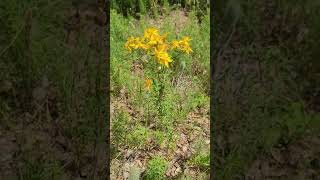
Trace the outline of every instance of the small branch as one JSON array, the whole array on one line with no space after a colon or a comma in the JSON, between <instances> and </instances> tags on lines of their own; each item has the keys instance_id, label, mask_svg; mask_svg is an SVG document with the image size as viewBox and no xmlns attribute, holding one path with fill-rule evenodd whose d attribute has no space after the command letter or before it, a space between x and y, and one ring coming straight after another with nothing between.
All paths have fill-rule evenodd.
<instances>
[{"instance_id":1,"label":"small branch","mask_svg":"<svg viewBox=\"0 0 320 180\"><path fill-rule=\"evenodd\" d=\"M24 24L22 24L19 30L15 35L11 41L8 46L3 49L0 54L0 57L13 45L17 38L24 28L26 23L24 21Z\"/></svg>"}]
</instances>

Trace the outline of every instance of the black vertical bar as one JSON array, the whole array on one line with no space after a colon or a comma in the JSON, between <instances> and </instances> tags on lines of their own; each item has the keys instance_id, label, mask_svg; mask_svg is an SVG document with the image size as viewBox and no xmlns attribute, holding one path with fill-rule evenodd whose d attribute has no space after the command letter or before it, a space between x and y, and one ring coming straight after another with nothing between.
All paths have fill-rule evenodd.
<instances>
[{"instance_id":1,"label":"black vertical bar","mask_svg":"<svg viewBox=\"0 0 320 180\"><path fill-rule=\"evenodd\" d=\"M106 122L107 129L106 131L107 151L107 170L106 175L107 173L107 179L110 179L110 155L111 157L110 150L110 0L106 0L105 3L105 8L104 8L106 15L106 59L107 67L106 65L107 71L106 69L107 75L106 74L107 79L107 83L106 87L107 87L106 91L107 95L106 104Z\"/></svg>"},{"instance_id":2,"label":"black vertical bar","mask_svg":"<svg viewBox=\"0 0 320 180\"><path fill-rule=\"evenodd\" d=\"M213 126L215 125L214 106L213 107L214 101L214 93L213 89L214 85L213 86L215 69L214 64L214 38L213 34L214 30L214 20L213 16L214 10L214 4L211 0L210 2L210 179L214 179L214 154L214 138L216 137L214 132L213 129L214 129Z\"/></svg>"}]
</instances>

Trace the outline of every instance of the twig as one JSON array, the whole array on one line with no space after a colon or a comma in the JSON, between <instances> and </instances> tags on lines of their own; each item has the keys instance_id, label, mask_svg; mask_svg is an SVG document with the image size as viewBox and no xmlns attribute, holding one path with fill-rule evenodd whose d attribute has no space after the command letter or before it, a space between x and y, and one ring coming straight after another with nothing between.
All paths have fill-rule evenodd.
<instances>
[{"instance_id":1,"label":"twig","mask_svg":"<svg viewBox=\"0 0 320 180\"><path fill-rule=\"evenodd\" d=\"M0 57L13 45L17 38L24 28L26 23L24 22L21 26L19 30L15 35L13 39L11 41L8 46L3 49L0 54Z\"/></svg>"}]
</instances>

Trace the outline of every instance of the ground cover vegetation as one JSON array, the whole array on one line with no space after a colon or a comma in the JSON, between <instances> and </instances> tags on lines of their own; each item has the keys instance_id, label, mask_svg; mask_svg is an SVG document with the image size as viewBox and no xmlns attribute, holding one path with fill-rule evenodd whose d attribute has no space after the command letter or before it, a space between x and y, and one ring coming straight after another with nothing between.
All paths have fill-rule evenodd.
<instances>
[{"instance_id":1,"label":"ground cover vegetation","mask_svg":"<svg viewBox=\"0 0 320 180\"><path fill-rule=\"evenodd\" d=\"M166 5L154 2L156 6L156 11L142 11L141 2L153 2L147 1L132 2L135 5L125 5L115 0L111 13L110 36L111 57L111 145L112 151L111 178L117 179L208 179L209 171L209 88L210 24L209 10L200 10L204 14L199 17L200 11L189 8L168 1ZM145 9L149 9L147 4Z\"/></svg>"}]
</instances>

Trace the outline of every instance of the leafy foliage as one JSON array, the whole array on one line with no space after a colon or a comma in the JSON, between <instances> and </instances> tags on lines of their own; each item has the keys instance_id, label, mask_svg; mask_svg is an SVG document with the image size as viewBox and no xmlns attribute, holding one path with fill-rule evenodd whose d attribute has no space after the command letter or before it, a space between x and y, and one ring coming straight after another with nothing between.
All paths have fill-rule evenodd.
<instances>
[{"instance_id":1,"label":"leafy foliage","mask_svg":"<svg viewBox=\"0 0 320 180\"><path fill-rule=\"evenodd\" d=\"M163 158L159 156L155 156L157 157L154 157L150 160L149 160L147 169L145 177L145 179L150 180L157 179L162 180L160 179L165 179L165 172L168 166L168 162Z\"/></svg>"}]
</instances>

